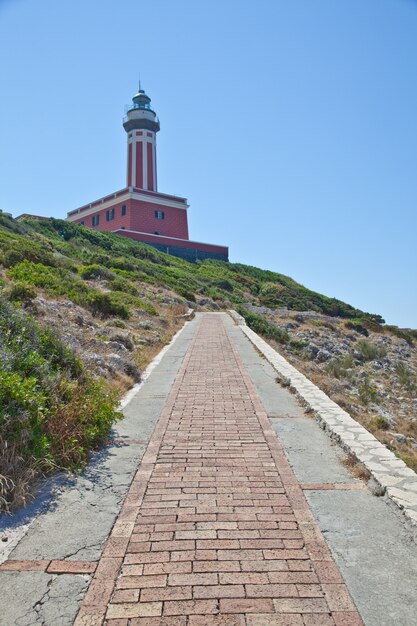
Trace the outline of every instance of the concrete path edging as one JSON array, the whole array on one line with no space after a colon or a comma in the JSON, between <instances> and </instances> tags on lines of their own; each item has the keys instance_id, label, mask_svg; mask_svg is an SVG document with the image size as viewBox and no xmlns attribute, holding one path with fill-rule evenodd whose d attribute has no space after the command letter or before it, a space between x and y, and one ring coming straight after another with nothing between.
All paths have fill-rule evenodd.
<instances>
[{"instance_id":1,"label":"concrete path edging","mask_svg":"<svg viewBox=\"0 0 417 626\"><path fill-rule=\"evenodd\" d=\"M305 408L313 414L321 427L349 453L365 466L390 502L400 509L405 519L412 527L413 531L417 531L417 474L396 456L336 403L293 366L264 340L246 325L245 319L234 310L228 312L241 330L274 368L280 381L294 392Z\"/></svg>"}]
</instances>

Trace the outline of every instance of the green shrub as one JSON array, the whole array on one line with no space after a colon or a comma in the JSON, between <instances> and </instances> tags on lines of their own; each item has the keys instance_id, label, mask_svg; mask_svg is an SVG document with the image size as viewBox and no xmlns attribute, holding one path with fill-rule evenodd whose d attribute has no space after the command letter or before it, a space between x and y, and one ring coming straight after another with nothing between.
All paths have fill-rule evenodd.
<instances>
[{"instance_id":1,"label":"green shrub","mask_svg":"<svg viewBox=\"0 0 417 626\"><path fill-rule=\"evenodd\" d=\"M103 383L91 380L71 350L62 344L56 333L37 324L33 318L4 299L0 298L0 475L2 479L0 498L0 509L6 509L24 503L27 476L35 476L57 467L68 468L80 467L87 459L88 451L94 448L106 435L112 423L119 418L116 408L117 401L114 395L109 393Z\"/></svg>"},{"instance_id":2,"label":"green shrub","mask_svg":"<svg viewBox=\"0 0 417 626\"><path fill-rule=\"evenodd\" d=\"M377 390L371 385L372 380L371 382L367 377L361 386L358 387L359 397L360 401L365 405L373 403L379 403L379 398L377 394Z\"/></svg>"},{"instance_id":3,"label":"green shrub","mask_svg":"<svg viewBox=\"0 0 417 626\"><path fill-rule=\"evenodd\" d=\"M291 350L292 353L296 355L300 353L303 349L309 345L309 341L305 340L303 340L291 339L288 344L288 346Z\"/></svg>"},{"instance_id":4,"label":"green shrub","mask_svg":"<svg viewBox=\"0 0 417 626\"><path fill-rule=\"evenodd\" d=\"M417 392L417 383L416 378L412 370L402 361L398 361L395 366L395 370L397 375L399 379L400 384L404 387L411 393Z\"/></svg>"},{"instance_id":5,"label":"green shrub","mask_svg":"<svg viewBox=\"0 0 417 626\"><path fill-rule=\"evenodd\" d=\"M386 349L383 345L379 347L372 343L367 341L362 340L357 342L356 348L362 355L366 361L370 361L378 359L381 359L385 357L387 353Z\"/></svg>"},{"instance_id":6,"label":"green shrub","mask_svg":"<svg viewBox=\"0 0 417 626\"><path fill-rule=\"evenodd\" d=\"M127 293L115 291L111 293L111 298L113 302L117 305L127 307L130 313L133 309L144 311L152 315L159 316L159 312L152 304L147 301Z\"/></svg>"},{"instance_id":7,"label":"green shrub","mask_svg":"<svg viewBox=\"0 0 417 626\"><path fill-rule=\"evenodd\" d=\"M284 290L285 292L285 287L279 283L268 282L261 284L258 294L260 302L263 305L272 308L276 308L281 306L285 306L285 299L283 299L281 295Z\"/></svg>"},{"instance_id":8,"label":"green shrub","mask_svg":"<svg viewBox=\"0 0 417 626\"><path fill-rule=\"evenodd\" d=\"M344 355L331 360L326 366L325 368L328 373L338 379L351 379L355 365L354 361L351 355Z\"/></svg>"},{"instance_id":9,"label":"green shrub","mask_svg":"<svg viewBox=\"0 0 417 626\"><path fill-rule=\"evenodd\" d=\"M80 276L85 280L92 279L90 280L98 279L114 280L115 274L107 268L101 265L94 264L86 266L82 266L79 270Z\"/></svg>"},{"instance_id":10,"label":"green shrub","mask_svg":"<svg viewBox=\"0 0 417 626\"><path fill-rule=\"evenodd\" d=\"M387 419L381 416L380 417L376 417L374 421L376 428L382 430L387 430L391 427Z\"/></svg>"},{"instance_id":11,"label":"green shrub","mask_svg":"<svg viewBox=\"0 0 417 626\"><path fill-rule=\"evenodd\" d=\"M126 319L129 317L130 313L128 306L118 298L116 293L104 293L88 286L81 280L73 276L69 271L62 268L53 268L27 261L18 264L14 267L8 270L9 276L16 280L23 281L27 284L46 289L50 294L64 296L83 307L89 309L93 315L105 317L114 315Z\"/></svg>"},{"instance_id":12,"label":"green shrub","mask_svg":"<svg viewBox=\"0 0 417 626\"><path fill-rule=\"evenodd\" d=\"M230 293L234 291L234 289L233 285L231 281L226 279L222 279L224 280L218 280L213 282L213 286L218 288L219 289Z\"/></svg>"},{"instance_id":13,"label":"green shrub","mask_svg":"<svg viewBox=\"0 0 417 626\"><path fill-rule=\"evenodd\" d=\"M87 305L94 316L102 316L100 317L115 316L124 319L128 319L130 315L130 310L126 305L119 302L113 297L113 294L98 292L94 292L88 295Z\"/></svg>"},{"instance_id":14,"label":"green shrub","mask_svg":"<svg viewBox=\"0 0 417 626\"><path fill-rule=\"evenodd\" d=\"M383 328L392 334L400 338L405 340L409 345L413 345L415 340L417 340L417 330L411 329L402 329L392 325L387 325Z\"/></svg>"},{"instance_id":15,"label":"green shrub","mask_svg":"<svg viewBox=\"0 0 417 626\"><path fill-rule=\"evenodd\" d=\"M82 466L85 462L89 451L96 448L107 436L112 425L121 415L116 411L118 402L115 392L109 392L103 382L93 380L88 377L84 377L72 387L69 396L66 401L58 404L52 409L50 418L45 422L45 431L48 439L53 460L58 466L74 468Z\"/></svg>"},{"instance_id":16,"label":"green shrub","mask_svg":"<svg viewBox=\"0 0 417 626\"><path fill-rule=\"evenodd\" d=\"M267 338L273 339L278 342L283 344L289 342L289 336L286 330L278 327L262 316L254 313L244 307L240 306L237 309L238 313L244 317L246 322L251 329Z\"/></svg>"},{"instance_id":17,"label":"green shrub","mask_svg":"<svg viewBox=\"0 0 417 626\"><path fill-rule=\"evenodd\" d=\"M17 282L8 289L6 293L9 300L13 302L28 302L34 299L37 295L35 290L31 286L21 282Z\"/></svg>"},{"instance_id":18,"label":"green shrub","mask_svg":"<svg viewBox=\"0 0 417 626\"><path fill-rule=\"evenodd\" d=\"M34 242L28 242L22 238L17 241L12 239L8 244L4 245L4 242L0 240L4 251L1 260L2 265L8 269L25 260L52 266L57 265L57 261L51 253Z\"/></svg>"},{"instance_id":19,"label":"green shrub","mask_svg":"<svg viewBox=\"0 0 417 626\"><path fill-rule=\"evenodd\" d=\"M313 319L308 319L309 324L313 325L314 326L326 328L332 331L336 331L337 326L333 323L328 321L329 320ZM295 316L295 319L297 319L297 316ZM298 320L301 321L303 320Z\"/></svg>"},{"instance_id":20,"label":"green shrub","mask_svg":"<svg viewBox=\"0 0 417 626\"><path fill-rule=\"evenodd\" d=\"M367 337L369 336L369 333L366 327L362 321L363 320L349 320L344 323L345 327L354 331Z\"/></svg>"},{"instance_id":21,"label":"green shrub","mask_svg":"<svg viewBox=\"0 0 417 626\"><path fill-rule=\"evenodd\" d=\"M187 301L196 302L196 298L194 293L184 288L180 287L176 289L176 293L187 300Z\"/></svg>"},{"instance_id":22,"label":"green shrub","mask_svg":"<svg viewBox=\"0 0 417 626\"><path fill-rule=\"evenodd\" d=\"M46 288L48 291L57 295L64 295L68 290L68 286L73 283L71 273L65 269L47 266L41 263L35 263L29 260L25 260L18 263L8 270L9 277L17 281L40 288Z\"/></svg>"},{"instance_id":23,"label":"green shrub","mask_svg":"<svg viewBox=\"0 0 417 626\"><path fill-rule=\"evenodd\" d=\"M119 276L112 280L110 284L110 288L114 291L118 291L130 294L136 296L138 292L135 286L123 277Z\"/></svg>"},{"instance_id":24,"label":"green shrub","mask_svg":"<svg viewBox=\"0 0 417 626\"><path fill-rule=\"evenodd\" d=\"M49 461L49 444L42 431L42 427L47 409L47 395L40 387L38 379L34 376L22 378L19 373L0 371L0 425L1 437L13 445L19 444L23 454L32 455L38 459L43 458Z\"/></svg>"},{"instance_id":25,"label":"green shrub","mask_svg":"<svg viewBox=\"0 0 417 626\"><path fill-rule=\"evenodd\" d=\"M117 258L111 260L111 267L112 269L123 270L130 273L129 274L130 276L132 272L135 272L138 268L137 266L137 262L135 263L125 258Z\"/></svg>"},{"instance_id":26,"label":"green shrub","mask_svg":"<svg viewBox=\"0 0 417 626\"><path fill-rule=\"evenodd\" d=\"M123 321L119 319L115 318L116 319L111 319L106 322L105 324L107 327L126 328L126 323Z\"/></svg>"}]
</instances>

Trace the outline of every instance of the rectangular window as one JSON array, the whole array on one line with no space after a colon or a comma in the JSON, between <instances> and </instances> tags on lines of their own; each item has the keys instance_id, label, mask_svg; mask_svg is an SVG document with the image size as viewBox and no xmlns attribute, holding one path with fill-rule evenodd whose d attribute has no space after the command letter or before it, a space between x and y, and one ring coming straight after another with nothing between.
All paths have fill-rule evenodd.
<instances>
[{"instance_id":1,"label":"rectangular window","mask_svg":"<svg viewBox=\"0 0 417 626\"><path fill-rule=\"evenodd\" d=\"M161 219L161 220L165 218L165 213L162 211L155 211L155 218L157 219Z\"/></svg>"},{"instance_id":2,"label":"rectangular window","mask_svg":"<svg viewBox=\"0 0 417 626\"><path fill-rule=\"evenodd\" d=\"M114 208L111 209L106 211L106 221L112 221L114 218L114 212L115 212Z\"/></svg>"},{"instance_id":3,"label":"rectangular window","mask_svg":"<svg viewBox=\"0 0 417 626\"><path fill-rule=\"evenodd\" d=\"M78 224L83 225L84 225L84 221L82 221Z\"/></svg>"},{"instance_id":4,"label":"rectangular window","mask_svg":"<svg viewBox=\"0 0 417 626\"><path fill-rule=\"evenodd\" d=\"M92 226L98 226L99 224L99 217L101 217L97 214L92 217Z\"/></svg>"},{"instance_id":5,"label":"rectangular window","mask_svg":"<svg viewBox=\"0 0 417 626\"><path fill-rule=\"evenodd\" d=\"M127 208L126 205L122 205L121 214L123 216L127 215L126 214L126 212Z\"/></svg>"}]
</instances>

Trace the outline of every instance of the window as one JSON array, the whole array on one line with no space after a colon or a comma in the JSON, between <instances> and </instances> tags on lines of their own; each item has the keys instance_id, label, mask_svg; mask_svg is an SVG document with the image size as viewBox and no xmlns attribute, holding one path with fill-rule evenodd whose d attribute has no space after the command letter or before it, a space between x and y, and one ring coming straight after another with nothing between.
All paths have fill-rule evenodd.
<instances>
[{"instance_id":1,"label":"window","mask_svg":"<svg viewBox=\"0 0 417 626\"><path fill-rule=\"evenodd\" d=\"M159 231L155 231L154 234L156 235L160 235L160 232Z\"/></svg>"},{"instance_id":2,"label":"window","mask_svg":"<svg viewBox=\"0 0 417 626\"><path fill-rule=\"evenodd\" d=\"M92 216L92 226L98 226L99 224L99 214Z\"/></svg>"},{"instance_id":3,"label":"window","mask_svg":"<svg viewBox=\"0 0 417 626\"><path fill-rule=\"evenodd\" d=\"M155 218L157 219L161 219L161 220L165 218L165 213L162 211L155 211Z\"/></svg>"},{"instance_id":4,"label":"window","mask_svg":"<svg viewBox=\"0 0 417 626\"><path fill-rule=\"evenodd\" d=\"M78 224L83 225L84 225L84 221L82 221Z\"/></svg>"},{"instance_id":5,"label":"window","mask_svg":"<svg viewBox=\"0 0 417 626\"><path fill-rule=\"evenodd\" d=\"M127 215L126 214L126 212L127 208L126 205L122 205L121 214L123 216Z\"/></svg>"},{"instance_id":6,"label":"window","mask_svg":"<svg viewBox=\"0 0 417 626\"><path fill-rule=\"evenodd\" d=\"M110 221L114 220L114 216L115 210L114 208L111 209L106 211L106 221Z\"/></svg>"}]
</instances>

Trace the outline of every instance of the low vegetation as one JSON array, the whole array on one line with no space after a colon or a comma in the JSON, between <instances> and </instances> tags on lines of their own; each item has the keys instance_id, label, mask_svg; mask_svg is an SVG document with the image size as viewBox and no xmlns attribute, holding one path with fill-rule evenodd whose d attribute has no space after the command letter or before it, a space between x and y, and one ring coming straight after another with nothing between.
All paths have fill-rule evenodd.
<instances>
[{"instance_id":1,"label":"low vegetation","mask_svg":"<svg viewBox=\"0 0 417 626\"><path fill-rule=\"evenodd\" d=\"M27 483L39 473L45 473L57 468L78 468L86 461L88 451L95 448L106 436L110 427L119 416L116 410L117 400L115 393L107 391L102 381L94 380L71 350L64 346L55 332L41 326L30 316L2 297L0 303L0 461L2 469L0 477L0 505L5 510L25 502Z\"/></svg>"},{"instance_id":2,"label":"low vegetation","mask_svg":"<svg viewBox=\"0 0 417 626\"><path fill-rule=\"evenodd\" d=\"M32 286L45 289L50 295L65 296L88 307L89 301L95 297L95 287L90 282L100 280L111 290L129 293L129 282L138 281L151 285L167 287L188 301L195 302L202 298L210 299L221 307L247 303L287 308L297 311L311 310L331 316L356 319L366 319L370 323L380 324L384 320L378 315L365 313L343 302L311 291L288 277L281 274L245 265L209 260L192 264L180 259L167 255L141 243L109 233L97 231L60 220L13 222L0 214L0 242L1 252L0 261L8 270L7 274L10 279ZM119 314L105 311L104 315Z\"/></svg>"},{"instance_id":3,"label":"low vegetation","mask_svg":"<svg viewBox=\"0 0 417 626\"><path fill-rule=\"evenodd\" d=\"M417 338L417 331L382 326L384 321L379 315L363 312L343 302L311 291L287 276L247 265L208 260L192 264L123 237L58 220L42 221L29 219L18 222L0 213L0 508L8 510L25 503L35 478L58 468L76 469L84 465L89 455L106 437L111 426L118 417L117 402L121 395L140 378L142 369L181 326L188 308L203 310L237 309L251 327L303 367L314 360L318 352L324 355L320 365L321 374L343 386L355 386L354 405L366 411L380 401L381 394L373 372L369 372L356 384L357 372L362 367L371 368L386 359L386 347L376 340L380 335L389 335L412 348ZM296 328L308 326L312 333L350 334L358 337L350 354L329 353L315 348L312 337L298 333ZM395 373L398 384L407 397L415 391L415 370L397 357ZM372 428L386 437L388 431L374 422ZM348 405L351 398L338 392L341 401ZM412 454L408 447L402 454ZM276 314L283 310L283 319Z\"/></svg>"},{"instance_id":4,"label":"low vegetation","mask_svg":"<svg viewBox=\"0 0 417 626\"><path fill-rule=\"evenodd\" d=\"M417 350L415 344L415 331L377 324L368 318L360 318L345 320L326 316L295 313L288 311L264 311L270 325L276 326L290 335L288 342L277 342L269 334L269 339L283 355L391 450L417 472Z\"/></svg>"}]
</instances>

